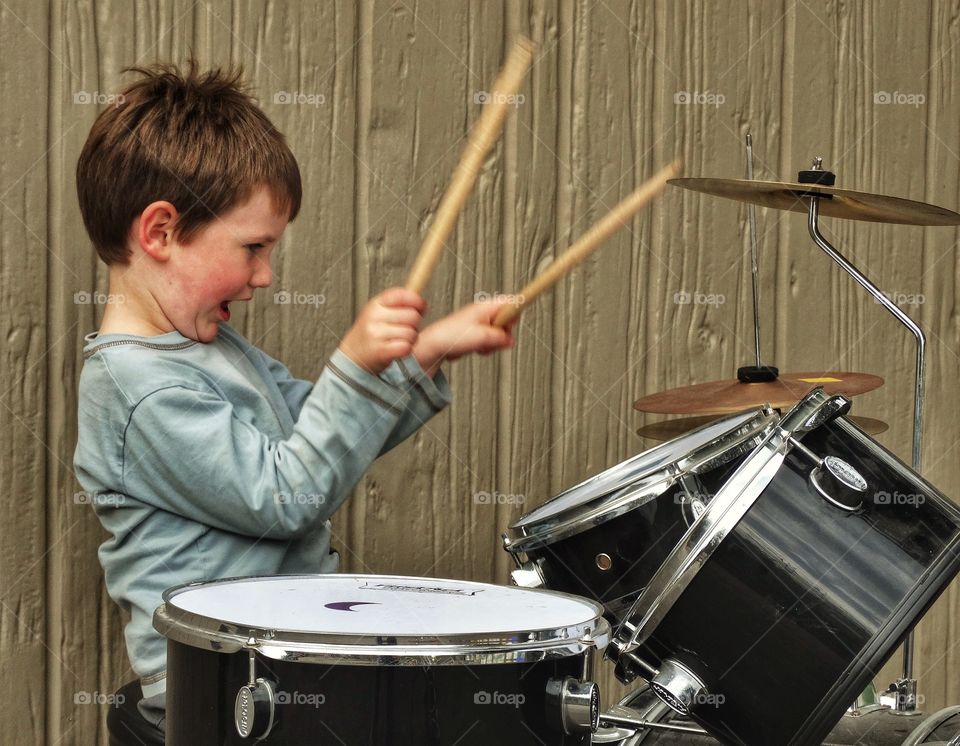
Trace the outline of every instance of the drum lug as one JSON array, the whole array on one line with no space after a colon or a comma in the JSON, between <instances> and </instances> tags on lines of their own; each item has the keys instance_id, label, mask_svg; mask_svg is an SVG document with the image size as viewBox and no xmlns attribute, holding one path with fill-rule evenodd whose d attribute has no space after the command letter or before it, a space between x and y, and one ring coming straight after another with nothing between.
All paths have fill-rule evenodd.
<instances>
[{"instance_id":1,"label":"drum lug","mask_svg":"<svg viewBox=\"0 0 960 746\"><path fill-rule=\"evenodd\" d=\"M855 512L863 506L862 494L868 490L868 483L864 478L852 465L840 458L830 455L822 458L804 445L795 437L791 437L786 440L796 451L807 458L815 465L808 475L808 482L827 502L836 507L849 512ZM834 490L828 490L824 481L824 476L834 485ZM847 500L842 499L845 494Z\"/></svg>"},{"instance_id":2,"label":"drum lug","mask_svg":"<svg viewBox=\"0 0 960 746\"><path fill-rule=\"evenodd\" d=\"M542 572L540 560L523 562L517 569L511 571L511 578L514 584L522 588L542 588L546 587L546 582Z\"/></svg>"},{"instance_id":3,"label":"drum lug","mask_svg":"<svg viewBox=\"0 0 960 746\"><path fill-rule=\"evenodd\" d=\"M256 660L254 650L249 650L249 682L240 688L235 700L235 727L241 738L253 738L256 742L265 739L270 733L276 722L276 699L275 684L267 679L255 677Z\"/></svg>"},{"instance_id":4,"label":"drum lug","mask_svg":"<svg viewBox=\"0 0 960 746\"><path fill-rule=\"evenodd\" d=\"M662 663L658 674L651 679L651 687L658 697L674 710L683 715L689 715L691 706L701 701L707 694L706 686L700 678L687 667L673 659L667 659Z\"/></svg>"},{"instance_id":5,"label":"drum lug","mask_svg":"<svg viewBox=\"0 0 960 746\"><path fill-rule=\"evenodd\" d=\"M845 511L854 512L860 509L863 505L862 495L867 489L867 482L853 467L841 459L831 456L827 456L810 473L808 479L813 488L830 504ZM824 467L828 473L830 480L837 488L837 495L848 495L847 501L831 493L824 485Z\"/></svg>"},{"instance_id":6,"label":"drum lug","mask_svg":"<svg viewBox=\"0 0 960 746\"><path fill-rule=\"evenodd\" d=\"M627 644L621 639L615 639L610 642L605 651L605 657L615 663L615 676L621 683L628 684L640 677L649 680L660 672L657 669L640 658L632 651L637 648L628 648ZM629 625L625 621L624 625Z\"/></svg>"},{"instance_id":7,"label":"drum lug","mask_svg":"<svg viewBox=\"0 0 960 746\"><path fill-rule=\"evenodd\" d=\"M563 678L552 678L547 683L546 691L547 695L546 702L548 722L558 723L562 732L568 735L597 732L601 710L599 688L594 682L580 681L569 676Z\"/></svg>"}]
</instances>

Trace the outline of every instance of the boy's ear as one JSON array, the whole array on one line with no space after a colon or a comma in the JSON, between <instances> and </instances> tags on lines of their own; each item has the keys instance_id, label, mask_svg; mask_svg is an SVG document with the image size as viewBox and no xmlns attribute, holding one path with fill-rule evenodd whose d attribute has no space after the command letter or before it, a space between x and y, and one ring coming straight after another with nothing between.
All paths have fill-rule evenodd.
<instances>
[{"instance_id":1,"label":"boy's ear","mask_svg":"<svg viewBox=\"0 0 960 746\"><path fill-rule=\"evenodd\" d=\"M142 250L157 261L165 261L169 258L173 240L173 228L178 216L177 209L168 201L158 201L150 204L144 209L134 225L135 237Z\"/></svg>"}]
</instances>

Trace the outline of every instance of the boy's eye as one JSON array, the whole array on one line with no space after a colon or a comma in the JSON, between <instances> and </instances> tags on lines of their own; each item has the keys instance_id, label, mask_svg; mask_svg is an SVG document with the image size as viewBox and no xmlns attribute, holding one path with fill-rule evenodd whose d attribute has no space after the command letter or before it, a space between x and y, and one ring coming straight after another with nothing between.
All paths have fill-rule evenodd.
<instances>
[{"instance_id":1,"label":"boy's eye","mask_svg":"<svg viewBox=\"0 0 960 746\"><path fill-rule=\"evenodd\" d=\"M246 244L245 246L248 250L255 251L259 249L264 247L264 244L260 243L253 243L251 244Z\"/></svg>"}]
</instances>

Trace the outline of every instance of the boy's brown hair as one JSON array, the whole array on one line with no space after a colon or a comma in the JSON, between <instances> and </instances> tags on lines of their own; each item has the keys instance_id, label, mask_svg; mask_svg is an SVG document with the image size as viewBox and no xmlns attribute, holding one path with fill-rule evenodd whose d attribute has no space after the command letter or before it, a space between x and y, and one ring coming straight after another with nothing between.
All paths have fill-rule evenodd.
<instances>
[{"instance_id":1,"label":"boy's brown hair","mask_svg":"<svg viewBox=\"0 0 960 746\"><path fill-rule=\"evenodd\" d=\"M180 212L173 232L179 242L188 243L202 227L252 196L254 189L262 184L271 190L278 212L287 213L291 222L299 211L302 191L298 165L285 140L243 87L241 70L214 69L200 74L196 60L190 60L186 73L170 63L126 69L141 75L117 97L117 104L104 110L94 123L77 163L77 190L83 221L101 259L108 264L129 262L127 239L131 223L152 201L167 200Z\"/></svg>"}]
</instances>

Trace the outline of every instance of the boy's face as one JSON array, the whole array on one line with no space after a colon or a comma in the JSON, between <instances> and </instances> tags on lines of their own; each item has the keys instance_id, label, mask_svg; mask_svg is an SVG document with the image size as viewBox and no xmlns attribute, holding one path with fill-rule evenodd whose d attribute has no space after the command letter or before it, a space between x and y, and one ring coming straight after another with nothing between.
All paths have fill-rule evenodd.
<instances>
[{"instance_id":1,"label":"boy's face","mask_svg":"<svg viewBox=\"0 0 960 746\"><path fill-rule=\"evenodd\" d=\"M288 221L287 216L276 212L271 194L266 187L258 187L247 202L240 204L205 227L187 244L174 243L165 280L163 312L174 328L186 337L202 342L210 342L217 336L220 322L230 319L229 302L240 300L249 300L256 288L269 286L272 281L270 256Z\"/></svg>"}]
</instances>

